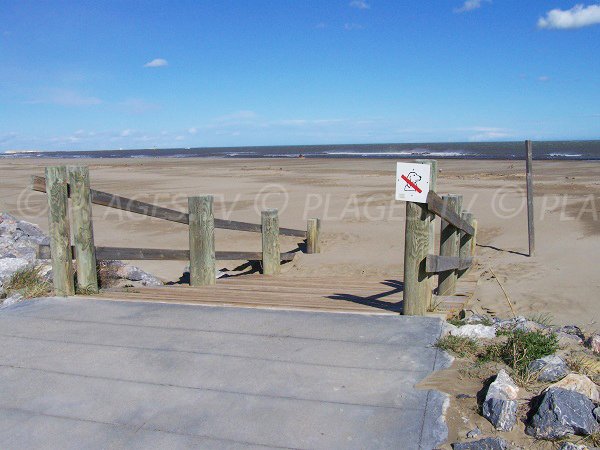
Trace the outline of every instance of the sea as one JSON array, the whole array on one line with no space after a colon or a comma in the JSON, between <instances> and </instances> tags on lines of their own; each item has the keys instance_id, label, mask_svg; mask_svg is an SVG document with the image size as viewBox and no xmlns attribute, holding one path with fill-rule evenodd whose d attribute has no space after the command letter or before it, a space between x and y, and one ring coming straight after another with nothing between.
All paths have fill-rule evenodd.
<instances>
[{"instance_id":1,"label":"sea","mask_svg":"<svg viewBox=\"0 0 600 450\"><path fill-rule=\"evenodd\" d=\"M514 160L525 159L525 145L523 141L517 142L478 142L456 143L424 143L356 144L272 146L226 147L164 148L117 150L80 150L46 151L29 150L23 151L7 151L0 154L0 158L203 158L345 158L385 158L402 159L425 158L454 159L483 159ZM533 158L540 160L600 160L600 140L581 140L577 141L533 141Z\"/></svg>"}]
</instances>

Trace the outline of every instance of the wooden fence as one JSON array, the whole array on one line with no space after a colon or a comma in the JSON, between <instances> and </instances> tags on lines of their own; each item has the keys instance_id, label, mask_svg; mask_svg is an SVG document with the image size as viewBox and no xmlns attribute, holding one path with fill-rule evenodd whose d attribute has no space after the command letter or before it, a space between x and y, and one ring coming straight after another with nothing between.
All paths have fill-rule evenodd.
<instances>
[{"instance_id":1,"label":"wooden fence","mask_svg":"<svg viewBox=\"0 0 600 450\"><path fill-rule=\"evenodd\" d=\"M441 197L435 192L437 183L437 160L421 160L417 162L430 164L430 191L425 204L407 202L406 213L404 266L404 315L423 315L432 308L432 302L435 280L434 276L438 275L437 296L455 295L457 279L461 277L471 265L475 254L477 223L472 213L462 210L462 195L445 195ZM435 254L435 216L441 218L439 255Z\"/></svg>"},{"instance_id":2,"label":"wooden fence","mask_svg":"<svg viewBox=\"0 0 600 450\"><path fill-rule=\"evenodd\" d=\"M213 218L213 196L189 197L187 213L91 189L88 168L80 166L46 168L45 177L32 176L32 190L47 193L49 213L50 246L40 246L39 257L52 260L54 286L55 294L59 296L75 295L73 258L76 262L77 288L80 292L93 293L98 292L97 260L186 260L190 262L190 285L213 285L216 279L215 260L262 260L263 274L268 275L279 274L281 261L293 260L294 252L280 253L279 235L290 236L306 239L306 253L318 253L320 249L319 241L320 219L308 219L307 231L279 227L278 211L274 209L263 211L261 225ZM142 248L95 247L91 204L99 205L188 225L189 229L189 250ZM262 252L215 251L214 228L262 233ZM69 221L69 197L71 202L73 241L71 246L71 225Z\"/></svg>"}]
</instances>

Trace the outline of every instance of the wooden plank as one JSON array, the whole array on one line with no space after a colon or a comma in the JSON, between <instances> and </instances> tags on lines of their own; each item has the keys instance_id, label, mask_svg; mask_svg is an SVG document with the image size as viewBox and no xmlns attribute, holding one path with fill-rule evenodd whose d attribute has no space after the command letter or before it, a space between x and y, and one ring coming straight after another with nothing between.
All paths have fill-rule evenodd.
<instances>
[{"instance_id":1,"label":"wooden plank","mask_svg":"<svg viewBox=\"0 0 600 450\"><path fill-rule=\"evenodd\" d=\"M474 234L474 230L472 226L464 221L460 216L446 207L444 201L439 195L432 191L429 191L427 199L427 209L455 227L469 234Z\"/></svg>"},{"instance_id":2,"label":"wooden plank","mask_svg":"<svg viewBox=\"0 0 600 450\"><path fill-rule=\"evenodd\" d=\"M96 249L96 256L98 260L166 260L189 261L190 257L189 250L158 249L140 248L105 247L99 245ZM262 261L262 252L215 251L216 260ZM38 249L38 259L51 259L51 250L49 245L40 245ZM289 261L293 260L295 256L294 252L280 253L281 261Z\"/></svg>"},{"instance_id":3,"label":"wooden plank","mask_svg":"<svg viewBox=\"0 0 600 450\"><path fill-rule=\"evenodd\" d=\"M456 256L441 256L428 254L426 262L426 270L430 273L437 273L454 270L464 270L469 268L473 260L470 256L464 258Z\"/></svg>"},{"instance_id":4,"label":"wooden plank","mask_svg":"<svg viewBox=\"0 0 600 450\"><path fill-rule=\"evenodd\" d=\"M320 219L316 218L312 218L307 220L307 229L306 250L307 254L320 253Z\"/></svg>"},{"instance_id":5,"label":"wooden plank","mask_svg":"<svg viewBox=\"0 0 600 450\"><path fill-rule=\"evenodd\" d=\"M429 212L426 205L407 201L406 206L405 240L404 261L404 315L425 315L431 302L432 293L428 275L426 271L426 258L429 251L429 224L428 220Z\"/></svg>"},{"instance_id":6,"label":"wooden plank","mask_svg":"<svg viewBox=\"0 0 600 450\"><path fill-rule=\"evenodd\" d=\"M52 265L54 294L58 296L62 296L66 297L74 294L74 281L72 261L72 248L70 244L70 231L68 213L67 171L65 166L54 166L45 168L48 194L47 197L49 209L49 223L50 245L52 249Z\"/></svg>"},{"instance_id":7,"label":"wooden plank","mask_svg":"<svg viewBox=\"0 0 600 450\"><path fill-rule=\"evenodd\" d=\"M441 223L440 242L440 257L459 257L459 230L446 220L442 219ZM437 295L454 295L456 288L457 272L453 268L448 270L439 272L438 279L438 284ZM459 215L461 214L462 204L462 196L450 194L443 197L445 209Z\"/></svg>"},{"instance_id":8,"label":"wooden plank","mask_svg":"<svg viewBox=\"0 0 600 450\"><path fill-rule=\"evenodd\" d=\"M213 196L204 196L200 197L188 197L189 213L189 237L190 259L190 285L197 286L213 285L216 283L215 260L215 242L214 229L213 200Z\"/></svg>"},{"instance_id":9,"label":"wooden plank","mask_svg":"<svg viewBox=\"0 0 600 450\"><path fill-rule=\"evenodd\" d=\"M95 204L147 216L178 223L189 224L189 218L187 213L182 212L135 200L91 189L91 202ZM260 233L262 225L243 222L218 219L214 219L215 228ZM306 231L287 228L279 228L280 235L306 238ZM32 190L40 192L46 192L44 177L32 176Z\"/></svg>"},{"instance_id":10,"label":"wooden plank","mask_svg":"<svg viewBox=\"0 0 600 450\"><path fill-rule=\"evenodd\" d=\"M532 153L532 142L529 140L526 141L526 181L527 201L528 233L529 257L534 256L535 252L535 241L534 218L533 195Z\"/></svg>"},{"instance_id":11,"label":"wooden plank","mask_svg":"<svg viewBox=\"0 0 600 450\"><path fill-rule=\"evenodd\" d=\"M278 211L275 209L270 209L261 212L262 225L262 266L264 275L275 275L280 273L280 260L279 256L280 252Z\"/></svg>"},{"instance_id":12,"label":"wooden plank","mask_svg":"<svg viewBox=\"0 0 600 450\"><path fill-rule=\"evenodd\" d=\"M97 263L95 249L92 220L92 210L91 203L89 171L87 167L81 166L70 166L68 170L71 192L71 207L73 222L74 254L76 262L77 286L79 291L83 293L89 294L98 293Z\"/></svg>"}]
</instances>

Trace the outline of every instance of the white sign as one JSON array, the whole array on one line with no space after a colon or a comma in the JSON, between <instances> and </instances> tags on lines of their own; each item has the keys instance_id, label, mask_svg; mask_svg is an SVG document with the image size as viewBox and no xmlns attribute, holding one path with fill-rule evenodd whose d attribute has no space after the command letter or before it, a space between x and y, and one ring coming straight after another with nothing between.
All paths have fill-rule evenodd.
<instances>
[{"instance_id":1,"label":"white sign","mask_svg":"<svg viewBox=\"0 0 600 450\"><path fill-rule=\"evenodd\" d=\"M419 203L426 203L429 190L430 180L430 164L425 164L402 162L397 162L396 192L396 200L407 201Z\"/></svg>"}]
</instances>

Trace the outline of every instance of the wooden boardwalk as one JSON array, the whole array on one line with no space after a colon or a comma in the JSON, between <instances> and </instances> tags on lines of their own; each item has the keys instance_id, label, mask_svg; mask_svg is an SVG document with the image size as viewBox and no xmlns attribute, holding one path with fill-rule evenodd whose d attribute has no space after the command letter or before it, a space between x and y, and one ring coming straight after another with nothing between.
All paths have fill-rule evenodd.
<instances>
[{"instance_id":1,"label":"wooden boardwalk","mask_svg":"<svg viewBox=\"0 0 600 450\"><path fill-rule=\"evenodd\" d=\"M241 307L319 311L349 313L386 314L398 314L402 312L403 290L403 282L392 279L383 279L339 277L296 277L292 278L280 276L247 275L219 279L215 286L192 287L185 285L175 285L160 287L136 288L103 291L98 297L117 300ZM447 312L459 310L469 300L475 289L476 275L466 274L457 285L457 295L445 297L434 297L434 304L438 305L436 309Z\"/></svg>"}]
</instances>

